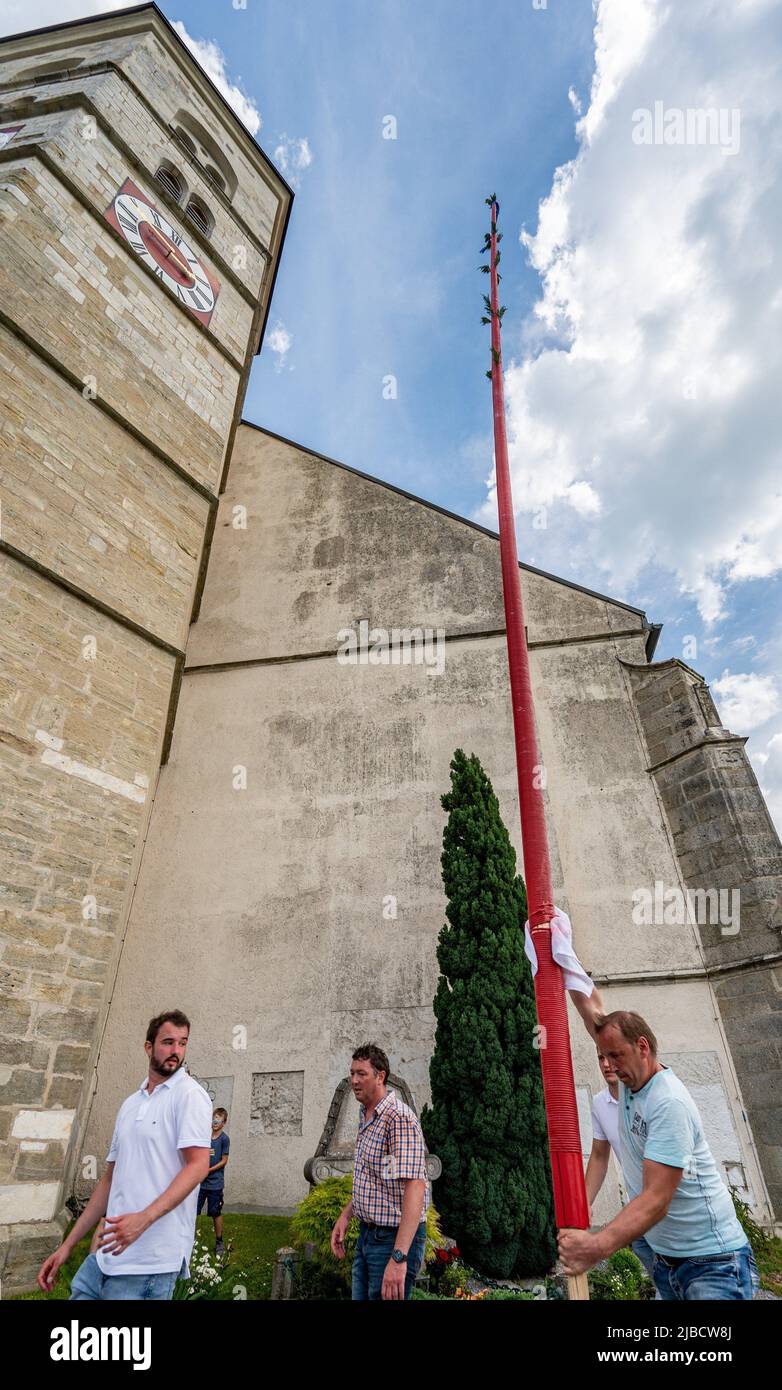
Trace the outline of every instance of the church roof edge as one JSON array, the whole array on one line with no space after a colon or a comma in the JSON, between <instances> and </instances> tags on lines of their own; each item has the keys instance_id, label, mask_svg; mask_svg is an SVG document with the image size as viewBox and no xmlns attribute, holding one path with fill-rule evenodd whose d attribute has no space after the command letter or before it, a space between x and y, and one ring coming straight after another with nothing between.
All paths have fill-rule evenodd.
<instances>
[{"instance_id":1,"label":"church roof edge","mask_svg":"<svg viewBox=\"0 0 782 1390\"><path fill-rule=\"evenodd\" d=\"M348 465L302 443L289 438L243 417L240 424L259 432L363 479L385 488L403 497L473 529L495 540L499 540L499 533L425 498L416 495L398 486ZM586 595L622 608L639 616L643 621L643 630L646 634L646 655L648 663L652 660L663 624L649 624L645 611L627 603L526 563L518 561L521 569L565 586Z\"/></svg>"}]
</instances>

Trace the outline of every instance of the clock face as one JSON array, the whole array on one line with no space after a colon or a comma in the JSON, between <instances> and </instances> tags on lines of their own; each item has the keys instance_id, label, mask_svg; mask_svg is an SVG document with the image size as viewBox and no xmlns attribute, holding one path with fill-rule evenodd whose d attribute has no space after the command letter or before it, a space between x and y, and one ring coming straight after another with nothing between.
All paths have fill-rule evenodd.
<instances>
[{"instance_id":1,"label":"clock face","mask_svg":"<svg viewBox=\"0 0 782 1390\"><path fill-rule=\"evenodd\" d=\"M125 239L135 254L193 315L205 324L209 323L217 300L220 286L181 234L173 227L164 214L155 208L130 179L118 191L105 217Z\"/></svg>"}]
</instances>

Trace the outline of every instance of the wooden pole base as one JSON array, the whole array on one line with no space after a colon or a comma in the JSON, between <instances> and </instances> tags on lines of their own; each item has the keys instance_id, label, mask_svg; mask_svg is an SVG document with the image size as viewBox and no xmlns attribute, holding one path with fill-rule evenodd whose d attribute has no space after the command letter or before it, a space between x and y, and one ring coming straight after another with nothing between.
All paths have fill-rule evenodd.
<instances>
[{"instance_id":1,"label":"wooden pole base","mask_svg":"<svg viewBox=\"0 0 782 1390\"><path fill-rule=\"evenodd\" d=\"M587 1274L583 1273L575 1276L566 1276L567 1282L568 1300L574 1300L589 1301L590 1296L589 1291Z\"/></svg>"},{"instance_id":2,"label":"wooden pole base","mask_svg":"<svg viewBox=\"0 0 782 1390\"><path fill-rule=\"evenodd\" d=\"M590 1297L588 1282L588 1277L586 1273L575 1275L567 1275L566 1278L568 1300L589 1301ZM570 1228L562 1228L563 1232L567 1233Z\"/></svg>"}]
</instances>

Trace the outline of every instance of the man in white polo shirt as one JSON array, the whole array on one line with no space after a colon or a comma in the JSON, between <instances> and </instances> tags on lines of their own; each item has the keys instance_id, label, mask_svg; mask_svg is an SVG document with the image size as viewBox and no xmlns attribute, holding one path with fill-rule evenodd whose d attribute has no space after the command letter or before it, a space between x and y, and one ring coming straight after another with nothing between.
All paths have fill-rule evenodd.
<instances>
[{"instance_id":1,"label":"man in white polo shirt","mask_svg":"<svg viewBox=\"0 0 782 1390\"><path fill-rule=\"evenodd\" d=\"M621 1169L622 1161L619 1133L619 1079L610 1060L606 1057L598 1038L597 1047L598 1066L608 1085L593 1098L591 1112L593 1142L585 1176L586 1193L590 1211L605 1179L611 1149ZM649 1277L653 1278L654 1253L645 1236L641 1235L632 1241L631 1248L643 1265ZM658 1290L656 1297L661 1298Z\"/></svg>"},{"instance_id":2,"label":"man in white polo shirt","mask_svg":"<svg viewBox=\"0 0 782 1390\"><path fill-rule=\"evenodd\" d=\"M105 1213L106 1218L97 1250L86 1257L73 1279L71 1297L75 1300L170 1300L178 1277L189 1277L188 1263L193 1244L198 1190L209 1168L213 1109L207 1091L187 1073L184 1063L190 1028L188 1018L177 1009L160 1015L150 1021L145 1044L149 1065L148 1075L141 1087L125 1100L118 1113L105 1172L84 1210L57 1251L42 1264L37 1283L46 1293L52 1290L58 1270L81 1239Z\"/></svg>"}]
</instances>

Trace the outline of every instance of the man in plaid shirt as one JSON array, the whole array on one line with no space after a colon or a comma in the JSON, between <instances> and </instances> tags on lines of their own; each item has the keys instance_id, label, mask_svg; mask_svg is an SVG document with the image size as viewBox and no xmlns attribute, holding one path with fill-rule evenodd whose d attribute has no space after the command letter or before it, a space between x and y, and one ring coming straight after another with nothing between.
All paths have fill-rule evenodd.
<instances>
[{"instance_id":1,"label":"man in plaid shirt","mask_svg":"<svg viewBox=\"0 0 782 1390\"><path fill-rule=\"evenodd\" d=\"M353 1090L360 1107L352 1197L341 1213L332 1231L331 1246L336 1258L344 1259L346 1234L353 1215L359 1219L360 1230L352 1268L352 1300L409 1299L424 1254L429 1187L426 1172L426 1151L420 1124L413 1111L386 1087L390 1069L387 1056L376 1044L367 1044L354 1051L350 1073Z\"/></svg>"}]
</instances>

